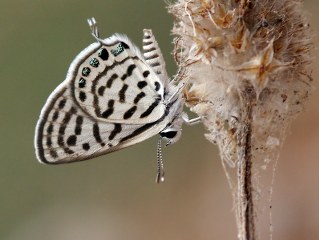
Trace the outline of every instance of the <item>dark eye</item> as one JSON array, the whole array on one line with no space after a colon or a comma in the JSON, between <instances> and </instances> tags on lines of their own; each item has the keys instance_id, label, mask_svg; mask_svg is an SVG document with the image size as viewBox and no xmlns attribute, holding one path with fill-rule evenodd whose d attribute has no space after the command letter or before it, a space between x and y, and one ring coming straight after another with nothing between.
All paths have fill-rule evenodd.
<instances>
[{"instance_id":1,"label":"dark eye","mask_svg":"<svg viewBox=\"0 0 319 240\"><path fill-rule=\"evenodd\" d=\"M163 137L170 139L174 138L176 136L177 132L178 131L169 131L167 132L160 132L160 136Z\"/></svg>"}]
</instances>

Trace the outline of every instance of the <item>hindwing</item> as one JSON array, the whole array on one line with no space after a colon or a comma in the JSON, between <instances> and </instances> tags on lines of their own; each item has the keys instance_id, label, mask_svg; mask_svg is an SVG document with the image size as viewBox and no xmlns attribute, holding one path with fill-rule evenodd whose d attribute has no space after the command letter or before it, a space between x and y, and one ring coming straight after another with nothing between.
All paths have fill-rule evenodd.
<instances>
[{"instance_id":1,"label":"hindwing","mask_svg":"<svg viewBox=\"0 0 319 240\"><path fill-rule=\"evenodd\" d=\"M63 82L51 95L42 110L36 127L35 144L36 154L40 162L52 164L66 163L75 161L79 161L91 158L117 150L140 142L156 134L162 130L167 123L164 116L156 122L145 124L132 124L112 123L98 120L89 115L85 112L74 102L70 88Z\"/></svg>"}]
</instances>

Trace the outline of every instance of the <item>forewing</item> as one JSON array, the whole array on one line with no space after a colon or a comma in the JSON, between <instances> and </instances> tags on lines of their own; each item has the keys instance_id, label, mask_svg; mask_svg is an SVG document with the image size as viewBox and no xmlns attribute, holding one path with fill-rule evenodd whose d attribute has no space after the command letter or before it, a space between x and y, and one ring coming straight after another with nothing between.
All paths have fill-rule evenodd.
<instances>
[{"instance_id":1,"label":"forewing","mask_svg":"<svg viewBox=\"0 0 319 240\"><path fill-rule=\"evenodd\" d=\"M131 43L127 37L120 35L115 35L99 43L93 44L77 57L73 62L70 68L66 81L70 83L73 90L72 94L82 110L95 119L106 122L119 123L146 124L157 120L165 114L165 106L163 102L164 87L162 82L152 68L146 63L138 49Z\"/></svg>"},{"instance_id":2,"label":"forewing","mask_svg":"<svg viewBox=\"0 0 319 240\"><path fill-rule=\"evenodd\" d=\"M71 90L63 82L50 96L42 110L36 128L35 142L36 154L40 162L52 164L66 163L88 159L126 147L142 141L158 133L163 127L165 123L161 121L145 124L132 124L110 123L103 121L99 121L86 114L74 101Z\"/></svg>"}]
</instances>

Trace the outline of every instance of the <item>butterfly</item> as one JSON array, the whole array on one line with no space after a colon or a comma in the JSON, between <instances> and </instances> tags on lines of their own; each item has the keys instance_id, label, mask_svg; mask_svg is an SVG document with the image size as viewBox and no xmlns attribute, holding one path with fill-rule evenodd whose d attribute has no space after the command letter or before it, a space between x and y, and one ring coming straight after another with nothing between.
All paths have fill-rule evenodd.
<instances>
[{"instance_id":1,"label":"butterfly","mask_svg":"<svg viewBox=\"0 0 319 240\"><path fill-rule=\"evenodd\" d=\"M183 111L184 99L181 93L185 83L175 84L175 80L169 81L165 67L165 63L157 42L151 30L144 30L143 45L143 54L129 39L126 35L117 34L105 39L100 39L96 21L92 18L88 20L92 36L97 40L79 53L70 65L66 78L50 95L41 111L35 132L35 149L37 158L41 163L52 164L70 163L89 159L133 145L153 136L159 133L160 137L157 149L157 171L156 182L164 182L164 171L161 150L161 139L165 139L169 145L178 141L181 135L181 127L184 122L191 123L197 122L198 119L189 120L187 116Z\"/></svg>"}]
</instances>

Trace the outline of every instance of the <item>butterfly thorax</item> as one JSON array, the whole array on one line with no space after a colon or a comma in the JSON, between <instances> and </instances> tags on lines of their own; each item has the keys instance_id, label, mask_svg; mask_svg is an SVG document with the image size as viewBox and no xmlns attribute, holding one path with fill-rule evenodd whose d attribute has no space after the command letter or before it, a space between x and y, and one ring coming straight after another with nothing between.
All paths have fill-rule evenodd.
<instances>
[{"instance_id":1,"label":"butterfly thorax","mask_svg":"<svg viewBox=\"0 0 319 240\"><path fill-rule=\"evenodd\" d=\"M159 133L161 137L162 137L168 141L167 145L177 142L181 136L182 125L184 121L182 117L183 111L184 99L183 99L181 94L176 94L177 90L178 92L178 87L176 86L171 82L169 84L168 91L164 96L164 102L166 101L167 106L165 114L168 121L168 123L163 130Z\"/></svg>"}]
</instances>

